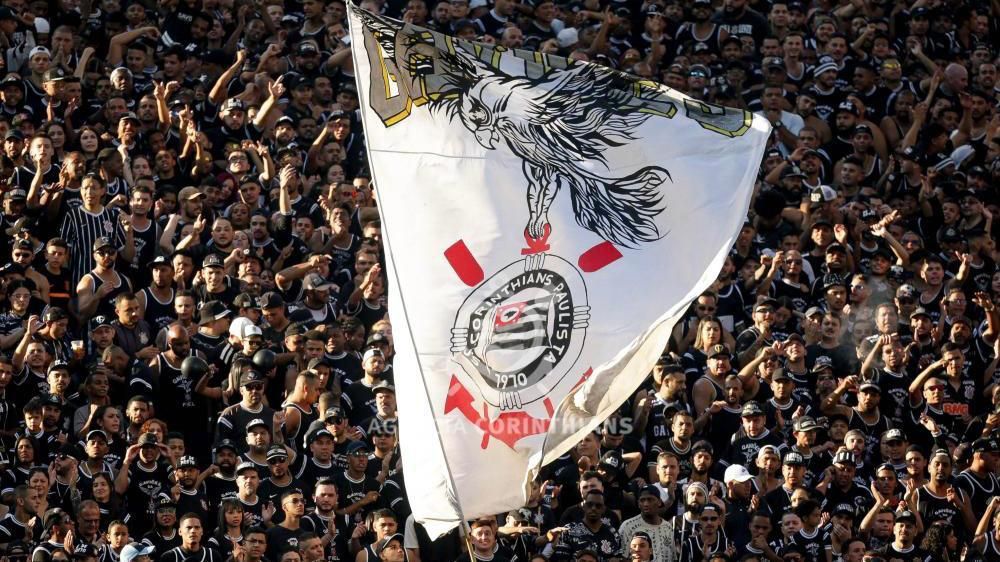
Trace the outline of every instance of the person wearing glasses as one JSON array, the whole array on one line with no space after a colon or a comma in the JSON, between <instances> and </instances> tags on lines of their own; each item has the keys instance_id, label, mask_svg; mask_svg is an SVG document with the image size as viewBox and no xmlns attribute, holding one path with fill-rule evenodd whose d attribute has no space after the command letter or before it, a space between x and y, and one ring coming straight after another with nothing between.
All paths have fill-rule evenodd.
<instances>
[{"instance_id":1,"label":"person wearing glasses","mask_svg":"<svg viewBox=\"0 0 1000 562\"><path fill-rule=\"evenodd\" d=\"M622 558L622 544L619 532L603 520L606 510L605 497L603 492L591 489L580 504L584 514L582 521L569 523L561 534L552 554L550 562L567 562L576 559L579 551L590 550L597 554L596 562L620 562Z\"/></svg>"},{"instance_id":2,"label":"person wearing glasses","mask_svg":"<svg viewBox=\"0 0 1000 562\"><path fill-rule=\"evenodd\" d=\"M254 370L246 370L239 375L239 382L240 402L225 409L219 417L216 428L216 441L230 439L237 443L243 442L244 430L248 423L257 418L268 420L273 419L275 410L268 405L264 403L265 376Z\"/></svg>"},{"instance_id":3,"label":"person wearing glasses","mask_svg":"<svg viewBox=\"0 0 1000 562\"><path fill-rule=\"evenodd\" d=\"M735 553L735 546L728 538L723 528L724 515L718 506L712 503L708 503L702 508L698 518L699 525L697 532L688 537L681 549L681 562L701 562L710 560L713 555L720 553L724 553L730 556Z\"/></svg>"},{"instance_id":4,"label":"person wearing glasses","mask_svg":"<svg viewBox=\"0 0 1000 562\"><path fill-rule=\"evenodd\" d=\"M296 544L300 529L301 521L305 513L305 501L302 491L298 489L289 489L280 495L280 510L283 515L281 522L266 531L266 542L267 546L266 555L267 559L272 560L276 558L279 553L280 547L286 544ZM251 537L246 537L245 542Z\"/></svg>"}]
</instances>

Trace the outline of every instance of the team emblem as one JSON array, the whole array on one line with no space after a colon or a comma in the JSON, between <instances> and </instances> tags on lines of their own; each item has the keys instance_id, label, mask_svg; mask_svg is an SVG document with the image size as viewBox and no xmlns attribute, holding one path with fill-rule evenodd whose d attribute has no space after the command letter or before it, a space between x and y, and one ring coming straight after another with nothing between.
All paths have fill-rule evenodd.
<instances>
[{"instance_id":1,"label":"team emblem","mask_svg":"<svg viewBox=\"0 0 1000 562\"><path fill-rule=\"evenodd\" d=\"M581 274L572 264L555 255L537 254L509 265L482 283L470 293L457 313L452 335L453 358L477 384L488 403L503 410L521 408L544 397L572 368L583 346L589 315L586 289Z\"/></svg>"}]
</instances>

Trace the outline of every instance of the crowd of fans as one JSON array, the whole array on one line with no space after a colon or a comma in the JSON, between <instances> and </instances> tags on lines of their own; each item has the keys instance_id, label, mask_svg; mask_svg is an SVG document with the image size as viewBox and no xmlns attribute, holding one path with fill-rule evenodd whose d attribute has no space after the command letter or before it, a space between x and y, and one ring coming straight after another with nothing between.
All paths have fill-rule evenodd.
<instances>
[{"instance_id":1,"label":"crowd of fans","mask_svg":"<svg viewBox=\"0 0 1000 562\"><path fill-rule=\"evenodd\" d=\"M774 128L748 218L716 283L693 304L649 378L629 403L564 457L543 470L524 508L470 522L468 542L455 532L433 540L411 517L397 442L392 329L387 314L380 227L365 150L343 0L3 0L0 10L0 133L3 137L0 293L0 543L6 562L211 562L426 561L533 562L684 561L863 562L1000 560L1000 438L1000 317L995 218L1000 212L996 0L899 0L608 0L363 0L363 8L466 39L588 60L664 84L696 99L764 114Z\"/></svg>"}]
</instances>

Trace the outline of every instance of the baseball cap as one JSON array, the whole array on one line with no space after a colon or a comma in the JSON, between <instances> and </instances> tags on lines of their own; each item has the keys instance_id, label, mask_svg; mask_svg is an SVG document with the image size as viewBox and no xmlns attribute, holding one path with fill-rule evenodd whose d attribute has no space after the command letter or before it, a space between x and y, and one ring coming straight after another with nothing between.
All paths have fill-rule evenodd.
<instances>
[{"instance_id":1,"label":"baseball cap","mask_svg":"<svg viewBox=\"0 0 1000 562\"><path fill-rule=\"evenodd\" d=\"M599 466L615 470L620 470L624 464L620 452L613 450L605 453L602 457L599 463Z\"/></svg>"},{"instance_id":2,"label":"baseball cap","mask_svg":"<svg viewBox=\"0 0 1000 562\"><path fill-rule=\"evenodd\" d=\"M259 307L254 297L247 293L241 293L235 297L233 303L235 307L239 308L243 308L258 309Z\"/></svg>"},{"instance_id":3,"label":"baseball cap","mask_svg":"<svg viewBox=\"0 0 1000 562\"><path fill-rule=\"evenodd\" d=\"M206 197L198 187L189 186L181 189L178 195L178 199L182 201L187 200L191 200Z\"/></svg>"},{"instance_id":4,"label":"baseball cap","mask_svg":"<svg viewBox=\"0 0 1000 562\"><path fill-rule=\"evenodd\" d=\"M231 451L238 452L235 442L229 439L224 439L215 444L213 448L213 454L217 453L223 449L230 449Z\"/></svg>"},{"instance_id":5,"label":"baseball cap","mask_svg":"<svg viewBox=\"0 0 1000 562\"><path fill-rule=\"evenodd\" d=\"M795 451L790 451L785 454L783 461L783 465L796 466L805 466L806 462L803 456L799 453Z\"/></svg>"},{"instance_id":6,"label":"baseball cap","mask_svg":"<svg viewBox=\"0 0 1000 562\"><path fill-rule=\"evenodd\" d=\"M1000 442L999 444L995 438L978 438L972 444L972 449L973 453L982 452L993 453L1000 452Z\"/></svg>"},{"instance_id":7,"label":"baseball cap","mask_svg":"<svg viewBox=\"0 0 1000 562\"><path fill-rule=\"evenodd\" d=\"M89 431L86 435L86 442L96 438L102 438L106 443L108 440L108 435L102 430L97 429Z\"/></svg>"},{"instance_id":8,"label":"baseball cap","mask_svg":"<svg viewBox=\"0 0 1000 562\"><path fill-rule=\"evenodd\" d=\"M386 380L382 380L371 388L373 394L377 394L381 391L390 392L395 394L395 389L393 385Z\"/></svg>"},{"instance_id":9,"label":"baseball cap","mask_svg":"<svg viewBox=\"0 0 1000 562\"><path fill-rule=\"evenodd\" d=\"M917 307L910 315L910 319L912 319L921 316L928 318L931 318L930 314L925 308L921 307Z\"/></svg>"},{"instance_id":10,"label":"baseball cap","mask_svg":"<svg viewBox=\"0 0 1000 562\"><path fill-rule=\"evenodd\" d=\"M916 522L916 518L914 513L909 510L905 510L897 512L896 511L895 520L896 523L907 521L914 523Z\"/></svg>"},{"instance_id":11,"label":"baseball cap","mask_svg":"<svg viewBox=\"0 0 1000 562\"><path fill-rule=\"evenodd\" d=\"M50 68L43 73L42 78L43 82L54 82L63 81L66 75L64 70L58 67Z\"/></svg>"},{"instance_id":12,"label":"baseball cap","mask_svg":"<svg viewBox=\"0 0 1000 562\"><path fill-rule=\"evenodd\" d=\"M57 359L52 362L47 369L47 373L50 373L56 370L64 370L69 371L70 367L69 363L61 359ZM51 400L51 398L55 398L56 401L58 401L58 397L53 394L47 395L47 400Z\"/></svg>"},{"instance_id":13,"label":"baseball cap","mask_svg":"<svg viewBox=\"0 0 1000 562\"><path fill-rule=\"evenodd\" d=\"M753 479L753 475L749 472L745 466L737 464L733 464L726 468L724 475L724 483L727 484L731 482L735 482L742 483Z\"/></svg>"},{"instance_id":14,"label":"baseball cap","mask_svg":"<svg viewBox=\"0 0 1000 562\"><path fill-rule=\"evenodd\" d=\"M158 444L158 440L156 434L151 432L141 434L137 442L141 447L150 447L148 446L156 447Z\"/></svg>"},{"instance_id":15,"label":"baseball cap","mask_svg":"<svg viewBox=\"0 0 1000 562\"><path fill-rule=\"evenodd\" d=\"M202 264L202 268L224 268L224 264L223 260L219 255L215 254L209 254L203 259Z\"/></svg>"},{"instance_id":16,"label":"baseball cap","mask_svg":"<svg viewBox=\"0 0 1000 562\"><path fill-rule=\"evenodd\" d=\"M248 433L252 428L260 427L264 427L269 429L269 425L261 418L255 418L246 424L245 428Z\"/></svg>"},{"instance_id":17,"label":"baseball cap","mask_svg":"<svg viewBox=\"0 0 1000 562\"><path fill-rule=\"evenodd\" d=\"M856 465L856 459L854 454L849 451L840 451L835 455L833 460L833 464L849 464L853 466Z\"/></svg>"},{"instance_id":18,"label":"baseball cap","mask_svg":"<svg viewBox=\"0 0 1000 562\"><path fill-rule=\"evenodd\" d=\"M269 461L273 459L282 458L288 459L288 454L284 447L277 445L272 445L267 451L266 455L266 459Z\"/></svg>"},{"instance_id":19,"label":"baseball cap","mask_svg":"<svg viewBox=\"0 0 1000 562\"><path fill-rule=\"evenodd\" d=\"M256 470L256 466L253 462L247 461L243 461L237 465L235 472L238 475L245 471L250 470Z\"/></svg>"},{"instance_id":20,"label":"baseball cap","mask_svg":"<svg viewBox=\"0 0 1000 562\"><path fill-rule=\"evenodd\" d=\"M743 405L741 412L741 417L750 417L764 415L765 413L763 409L757 401L749 401Z\"/></svg>"},{"instance_id":21,"label":"baseball cap","mask_svg":"<svg viewBox=\"0 0 1000 562\"><path fill-rule=\"evenodd\" d=\"M320 438L325 437L335 440L335 436L328 430L324 428L322 428L310 434L308 441L309 444L311 444Z\"/></svg>"},{"instance_id":22,"label":"baseball cap","mask_svg":"<svg viewBox=\"0 0 1000 562\"><path fill-rule=\"evenodd\" d=\"M349 455L364 451L365 452L370 452L369 446L363 441L354 441L348 445L346 452Z\"/></svg>"},{"instance_id":23,"label":"baseball cap","mask_svg":"<svg viewBox=\"0 0 1000 562\"><path fill-rule=\"evenodd\" d=\"M220 111L227 112L237 110L246 111L246 105L241 99L237 98L228 98L223 104Z\"/></svg>"},{"instance_id":24,"label":"baseball cap","mask_svg":"<svg viewBox=\"0 0 1000 562\"><path fill-rule=\"evenodd\" d=\"M324 421L328 423L332 422L333 418L344 418L345 416L343 409L338 406L330 406L325 412L324 417Z\"/></svg>"},{"instance_id":25,"label":"baseball cap","mask_svg":"<svg viewBox=\"0 0 1000 562\"><path fill-rule=\"evenodd\" d=\"M114 247L112 243L108 237L98 237L94 242L92 246L92 251L95 252L99 251L102 249L110 247Z\"/></svg>"},{"instance_id":26,"label":"baseball cap","mask_svg":"<svg viewBox=\"0 0 1000 562\"><path fill-rule=\"evenodd\" d=\"M118 555L119 562L131 562L141 556L148 556L157 550L151 545L139 542L133 542L135 543L128 544L122 549L122 553Z\"/></svg>"},{"instance_id":27,"label":"baseball cap","mask_svg":"<svg viewBox=\"0 0 1000 562\"><path fill-rule=\"evenodd\" d=\"M808 431L818 430L820 427L812 416L800 416L793 421L793 431L803 432Z\"/></svg>"},{"instance_id":28,"label":"baseball cap","mask_svg":"<svg viewBox=\"0 0 1000 562\"><path fill-rule=\"evenodd\" d=\"M244 371L240 376L239 381L239 385L242 387L251 384L259 382L263 382L265 379L264 375L256 371L252 370Z\"/></svg>"},{"instance_id":29,"label":"baseball cap","mask_svg":"<svg viewBox=\"0 0 1000 562\"><path fill-rule=\"evenodd\" d=\"M173 268L172 262L165 256L159 255L154 257L150 264L151 268L154 268L164 266Z\"/></svg>"},{"instance_id":30,"label":"baseball cap","mask_svg":"<svg viewBox=\"0 0 1000 562\"><path fill-rule=\"evenodd\" d=\"M881 395L881 389L878 385L874 383L869 381L870 382L865 382L861 384L858 388L859 392L873 391Z\"/></svg>"},{"instance_id":31,"label":"baseball cap","mask_svg":"<svg viewBox=\"0 0 1000 562\"><path fill-rule=\"evenodd\" d=\"M816 358L812 369L812 373L817 373L823 370L828 369L833 369L833 363L831 357L823 355Z\"/></svg>"},{"instance_id":32,"label":"baseball cap","mask_svg":"<svg viewBox=\"0 0 1000 562\"><path fill-rule=\"evenodd\" d=\"M902 441L907 440L903 431L897 428L893 428L885 431L881 436L883 441Z\"/></svg>"},{"instance_id":33,"label":"baseball cap","mask_svg":"<svg viewBox=\"0 0 1000 562\"><path fill-rule=\"evenodd\" d=\"M854 103L849 100L845 100L840 103L836 109L835 113L846 112L856 116L860 113L858 109Z\"/></svg>"},{"instance_id":34,"label":"baseball cap","mask_svg":"<svg viewBox=\"0 0 1000 562\"><path fill-rule=\"evenodd\" d=\"M898 287L896 291L896 298L913 298L916 296L917 292L916 288L910 284L903 284Z\"/></svg>"},{"instance_id":35,"label":"baseball cap","mask_svg":"<svg viewBox=\"0 0 1000 562\"><path fill-rule=\"evenodd\" d=\"M665 503L664 492L658 487L654 485L646 485L641 488L638 493L637 497L640 498L644 496L651 496L657 499L662 503Z\"/></svg>"},{"instance_id":36,"label":"baseball cap","mask_svg":"<svg viewBox=\"0 0 1000 562\"><path fill-rule=\"evenodd\" d=\"M197 468L198 464L194 456L187 455L181 457L178 461L177 468Z\"/></svg>"},{"instance_id":37,"label":"baseball cap","mask_svg":"<svg viewBox=\"0 0 1000 562\"><path fill-rule=\"evenodd\" d=\"M728 348L725 344L715 344L710 350L708 356L709 359L719 356L724 355L731 358L731 353Z\"/></svg>"},{"instance_id":38,"label":"baseball cap","mask_svg":"<svg viewBox=\"0 0 1000 562\"><path fill-rule=\"evenodd\" d=\"M335 286L335 285L325 279L317 273L308 274L302 284L304 290L319 290L328 289Z\"/></svg>"},{"instance_id":39,"label":"baseball cap","mask_svg":"<svg viewBox=\"0 0 1000 562\"><path fill-rule=\"evenodd\" d=\"M233 313L220 301L213 300L203 304L200 310L199 324L204 324L227 317Z\"/></svg>"},{"instance_id":40,"label":"baseball cap","mask_svg":"<svg viewBox=\"0 0 1000 562\"><path fill-rule=\"evenodd\" d=\"M282 307L286 304L281 295L273 291L262 294L259 301L260 307L268 309Z\"/></svg>"}]
</instances>

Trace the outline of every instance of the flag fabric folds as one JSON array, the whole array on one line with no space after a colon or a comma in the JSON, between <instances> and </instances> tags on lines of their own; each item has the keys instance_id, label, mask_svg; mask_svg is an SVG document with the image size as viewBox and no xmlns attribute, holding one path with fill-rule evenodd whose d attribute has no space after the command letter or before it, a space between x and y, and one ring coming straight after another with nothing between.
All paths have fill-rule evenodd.
<instances>
[{"instance_id":1,"label":"flag fabric folds","mask_svg":"<svg viewBox=\"0 0 1000 562\"><path fill-rule=\"evenodd\" d=\"M744 220L770 126L750 113L711 105L604 67L543 54L471 43L350 7L351 41L369 159L382 220L396 357L394 368L400 416L400 439L407 492L415 516L433 537L472 517L503 512L522 505L535 470L563 455L634 392L664 349L673 325L689 305L716 277Z\"/></svg>"}]
</instances>

